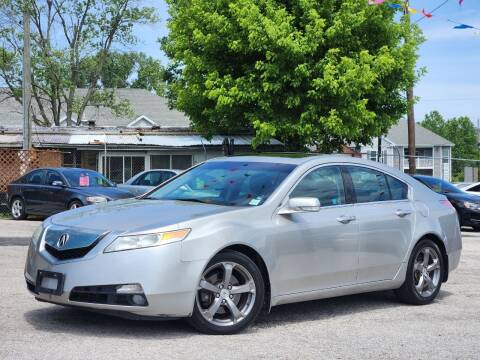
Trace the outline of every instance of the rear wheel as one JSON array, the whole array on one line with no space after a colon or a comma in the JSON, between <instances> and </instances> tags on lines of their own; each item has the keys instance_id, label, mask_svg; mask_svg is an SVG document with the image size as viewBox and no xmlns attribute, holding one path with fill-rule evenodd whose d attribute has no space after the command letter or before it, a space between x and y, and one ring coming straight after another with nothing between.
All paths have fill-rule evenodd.
<instances>
[{"instance_id":1,"label":"rear wheel","mask_svg":"<svg viewBox=\"0 0 480 360\"><path fill-rule=\"evenodd\" d=\"M419 305L424 305L432 302L439 293L442 283L444 267L442 254L438 246L432 240L426 239L419 242L415 247L410 258L405 281L401 288L395 291L400 300L410 304Z\"/></svg>"},{"instance_id":2,"label":"rear wheel","mask_svg":"<svg viewBox=\"0 0 480 360\"><path fill-rule=\"evenodd\" d=\"M12 200L11 207L11 214L13 219L18 220L22 220L26 218L27 216L25 209L25 204L22 198L18 197L17 197Z\"/></svg>"},{"instance_id":3,"label":"rear wheel","mask_svg":"<svg viewBox=\"0 0 480 360\"><path fill-rule=\"evenodd\" d=\"M262 309L265 293L264 281L258 266L244 254L233 251L228 251L215 256L208 265L202 275L198 288L192 316L189 320L190 324L199 331L210 334L232 334L242 330L254 321Z\"/></svg>"},{"instance_id":4,"label":"rear wheel","mask_svg":"<svg viewBox=\"0 0 480 360\"><path fill-rule=\"evenodd\" d=\"M71 202L68 207L69 210L76 209L83 206L83 205L80 201L76 200L75 200Z\"/></svg>"}]
</instances>

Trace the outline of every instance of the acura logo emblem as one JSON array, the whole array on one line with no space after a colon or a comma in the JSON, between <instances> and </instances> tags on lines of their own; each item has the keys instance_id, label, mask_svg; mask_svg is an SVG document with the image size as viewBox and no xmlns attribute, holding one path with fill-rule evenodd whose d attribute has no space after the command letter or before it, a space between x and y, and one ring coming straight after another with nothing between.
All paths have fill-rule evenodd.
<instances>
[{"instance_id":1,"label":"acura logo emblem","mask_svg":"<svg viewBox=\"0 0 480 360\"><path fill-rule=\"evenodd\" d=\"M69 239L69 235L67 233L63 233L65 234L62 234L57 242L57 246L60 247L61 247L65 246Z\"/></svg>"}]
</instances>

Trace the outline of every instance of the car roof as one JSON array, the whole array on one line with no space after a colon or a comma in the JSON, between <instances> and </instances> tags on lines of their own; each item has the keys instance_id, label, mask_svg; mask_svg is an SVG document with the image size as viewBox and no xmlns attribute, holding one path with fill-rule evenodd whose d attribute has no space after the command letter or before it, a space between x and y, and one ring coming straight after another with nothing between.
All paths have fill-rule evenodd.
<instances>
[{"instance_id":1,"label":"car roof","mask_svg":"<svg viewBox=\"0 0 480 360\"><path fill-rule=\"evenodd\" d=\"M373 161L352 157L349 155L338 154L332 155L323 155L301 154L285 154L279 153L278 156L274 155L262 156L243 156L221 157L208 160L206 162L228 161L231 162L261 162L272 163L287 164L300 165L308 163L321 161L322 162L343 162L370 163Z\"/></svg>"},{"instance_id":2,"label":"car roof","mask_svg":"<svg viewBox=\"0 0 480 360\"><path fill-rule=\"evenodd\" d=\"M39 167L41 168L36 168L29 171L30 172L38 170L48 170L61 171L59 172L66 171L75 170L86 171L97 172L97 171L90 169L81 168L71 167Z\"/></svg>"}]
</instances>

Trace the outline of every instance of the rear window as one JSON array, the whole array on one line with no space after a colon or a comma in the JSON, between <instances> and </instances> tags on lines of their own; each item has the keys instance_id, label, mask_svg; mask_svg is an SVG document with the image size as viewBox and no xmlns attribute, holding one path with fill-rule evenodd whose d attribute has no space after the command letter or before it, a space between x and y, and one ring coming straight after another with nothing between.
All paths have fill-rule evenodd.
<instances>
[{"instance_id":1,"label":"rear window","mask_svg":"<svg viewBox=\"0 0 480 360\"><path fill-rule=\"evenodd\" d=\"M406 184L399 180L391 176L387 175L385 175L387 179L388 186L390 191L392 201L393 200L403 200L408 198L408 187Z\"/></svg>"},{"instance_id":2,"label":"rear window","mask_svg":"<svg viewBox=\"0 0 480 360\"><path fill-rule=\"evenodd\" d=\"M377 202L390 200L390 195L386 179L384 174L378 171L372 169L360 167L349 167L349 171L353 184L354 192L356 196L357 203Z\"/></svg>"}]
</instances>

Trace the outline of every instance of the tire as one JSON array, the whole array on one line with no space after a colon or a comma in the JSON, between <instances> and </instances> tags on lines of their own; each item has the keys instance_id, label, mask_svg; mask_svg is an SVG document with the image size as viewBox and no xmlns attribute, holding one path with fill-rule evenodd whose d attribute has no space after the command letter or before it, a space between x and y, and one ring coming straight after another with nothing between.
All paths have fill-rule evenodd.
<instances>
[{"instance_id":1,"label":"tire","mask_svg":"<svg viewBox=\"0 0 480 360\"><path fill-rule=\"evenodd\" d=\"M25 207L25 203L23 199L19 197L14 197L12 200L10 208L11 212L11 215L14 220L23 220L27 218L26 210Z\"/></svg>"},{"instance_id":2,"label":"tire","mask_svg":"<svg viewBox=\"0 0 480 360\"><path fill-rule=\"evenodd\" d=\"M70 210L78 208L83 206L83 204L78 200L73 200L73 201L69 203L68 208L68 210Z\"/></svg>"},{"instance_id":3,"label":"tire","mask_svg":"<svg viewBox=\"0 0 480 360\"><path fill-rule=\"evenodd\" d=\"M397 297L403 302L414 305L425 305L430 303L435 299L439 292L442 284L445 269L442 252L436 244L431 239L423 239L414 248L410 257L407 270L405 282L399 289L395 290Z\"/></svg>"},{"instance_id":4,"label":"tire","mask_svg":"<svg viewBox=\"0 0 480 360\"><path fill-rule=\"evenodd\" d=\"M227 251L218 254L210 261L202 275L196 296L192 316L187 320L194 328L203 333L215 335L223 335L237 333L253 323L262 309L265 295L265 286L263 277L259 268L250 258L243 254L235 251ZM225 277L231 279L226 281Z\"/></svg>"}]
</instances>

